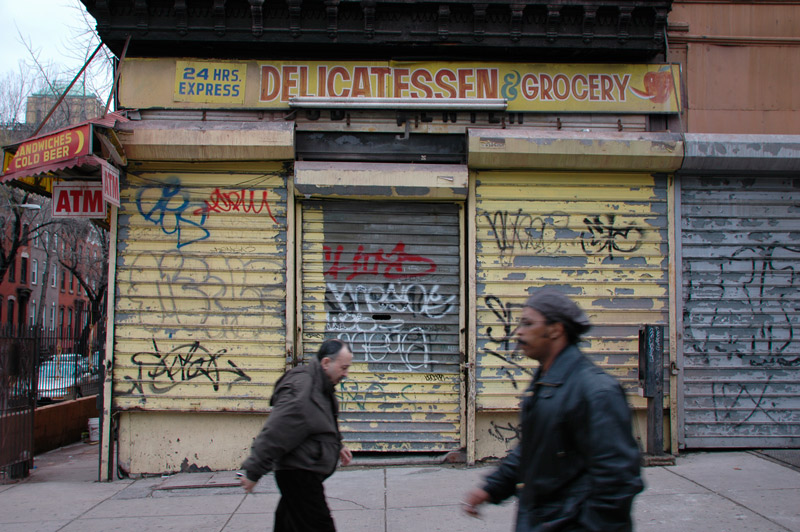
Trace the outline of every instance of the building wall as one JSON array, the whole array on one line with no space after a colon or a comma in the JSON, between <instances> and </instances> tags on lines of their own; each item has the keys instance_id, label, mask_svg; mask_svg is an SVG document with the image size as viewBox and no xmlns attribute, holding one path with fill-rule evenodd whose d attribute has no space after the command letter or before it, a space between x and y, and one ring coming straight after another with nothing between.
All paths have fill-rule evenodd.
<instances>
[{"instance_id":1,"label":"building wall","mask_svg":"<svg viewBox=\"0 0 800 532\"><path fill-rule=\"evenodd\" d=\"M741 2L733 0L708 0L704 1L675 1L669 18L670 61L680 62L684 69L686 112L683 121L684 131L696 133L800 134L800 50L800 5L796 2Z\"/></svg>"},{"instance_id":2,"label":"building wall","mask_svg":"<svg viewBox=\"0 0 800 532\"><path fill-rule=\"evenodd\" d=\"M92 93L80 96L75 95L73 90L62 102L49 119L43 131L49 131L101 116L104 109L103 103ZM47 94L36 94L27 98L26 105L26 123L34 127L38 127L58 100L58 97Z\"/></svg>"}]
</instances>

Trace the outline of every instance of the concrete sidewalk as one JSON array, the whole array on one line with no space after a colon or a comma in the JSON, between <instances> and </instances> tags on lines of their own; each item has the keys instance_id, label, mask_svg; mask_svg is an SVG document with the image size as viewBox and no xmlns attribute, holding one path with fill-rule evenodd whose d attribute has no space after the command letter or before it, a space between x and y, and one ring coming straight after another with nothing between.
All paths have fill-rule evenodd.
<instances>
[{"instance_id":1,"label":"concrete sidewalk","mask_svg":"<svg viewBox=\"0 0 800 532\"><path fill-rule=\"evenodd\" d=\"M271 474L260 482L256 493L246 496L238 487L234 472L188 473L163 477L96 483L98 447L80 443L38 457L31 477L19 483L0 485L0 531L9 532L176 531L272 531L273 512L279 496ZM644 468L647 488L635 501L635 525L638 532L800 531L800 471L749 452L692 453L679 458L676 466ZM424 532L431 531L510 532L513 524L514 503L485 507L481 520L462 515L458 504L462 494L491 469L491 465L472 468L455 466L353 467L338 471L325 485L339 532Z\"/></svg>"}]
</instances>

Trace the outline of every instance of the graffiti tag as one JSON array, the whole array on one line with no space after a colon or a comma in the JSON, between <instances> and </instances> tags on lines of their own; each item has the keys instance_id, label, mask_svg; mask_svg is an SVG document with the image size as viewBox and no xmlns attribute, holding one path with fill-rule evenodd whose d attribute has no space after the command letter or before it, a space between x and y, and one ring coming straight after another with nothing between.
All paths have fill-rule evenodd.
<instances>
[{"instance_id":1,"label":"graffiti tag","mask_svg":"<svg viewBox=\"0 0 800 532\"><path fill-rule=\"evenodd\" d=\"M223 361L230 367L220 366L221 358L228 350L222 349L212 353L196 342L179 345L166 353L161 354L155 339L153 339L153 351L136 353L131 358L132 363L139 368L136 380L127 375L123 378L132 385L127 394L138 393L143 394L145 383L151 393L164 394L180 384L198 379L206 379L211 383L214 391L218 391L223 375L230 374L236 377L228 383L228 390L236 382L251 381L250 377L231 360Z\"/></svg>"},{"instance_id":2,"label":"graffiti tag","mask_svg":"<svg viewBox=\"0 0 800 532\"><path fill-rule=\"evenodd\" d=\"M344 249L342 245L338 245L335 251L328 246L324 246L325 261L330 264L324 275L337 280L340 272L351 272L345 280L351 280L360 275L382 275L387 279L398 279L428 275L434 273L438 267L432 259L406 253L404 242L399 242L389 253L385 253L382 247L376 252L364 252L364 245L359 245L350 263L342 264L342 256ZM413 268L417 266L423 269Z\"/></svg>"}]
</instances>

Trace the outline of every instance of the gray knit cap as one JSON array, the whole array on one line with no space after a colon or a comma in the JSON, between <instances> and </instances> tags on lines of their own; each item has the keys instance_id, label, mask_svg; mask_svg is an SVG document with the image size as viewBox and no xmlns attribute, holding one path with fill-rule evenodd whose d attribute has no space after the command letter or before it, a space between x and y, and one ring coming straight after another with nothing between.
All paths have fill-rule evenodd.
<instances>
[{"instance_id":1,"label":"gray knit cap","mask_svg":"<svg viewBox=\"0 0 800 532\"><path fill-rule=\"evenodd\" d=\"M553 289L539 289L527 299L524 306L532 308L542 314L548 322L563 323L568 336L575 340L591 328L591 323L582 309L568 297Z\"/></svg>"}]
</instances>

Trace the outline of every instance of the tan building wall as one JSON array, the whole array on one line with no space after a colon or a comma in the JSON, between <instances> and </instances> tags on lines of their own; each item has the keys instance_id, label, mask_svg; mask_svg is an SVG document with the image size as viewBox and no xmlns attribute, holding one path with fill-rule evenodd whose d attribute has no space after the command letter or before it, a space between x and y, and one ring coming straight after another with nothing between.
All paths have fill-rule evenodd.
<instances>
[{"instance_id":1,"label":"tan building wall","mask_svg":"<svg viewBox=\"0 0 800 532\"><path fill-rule=\"evenodd\" d=\"M768 1L742 2L727 0L676 1L669 16L669 61L682 63L685 81L684 88L686 111L683 117L684 131L695 133L800 134L800 49L800 1Z\"/></svg>"}]
</instances>

